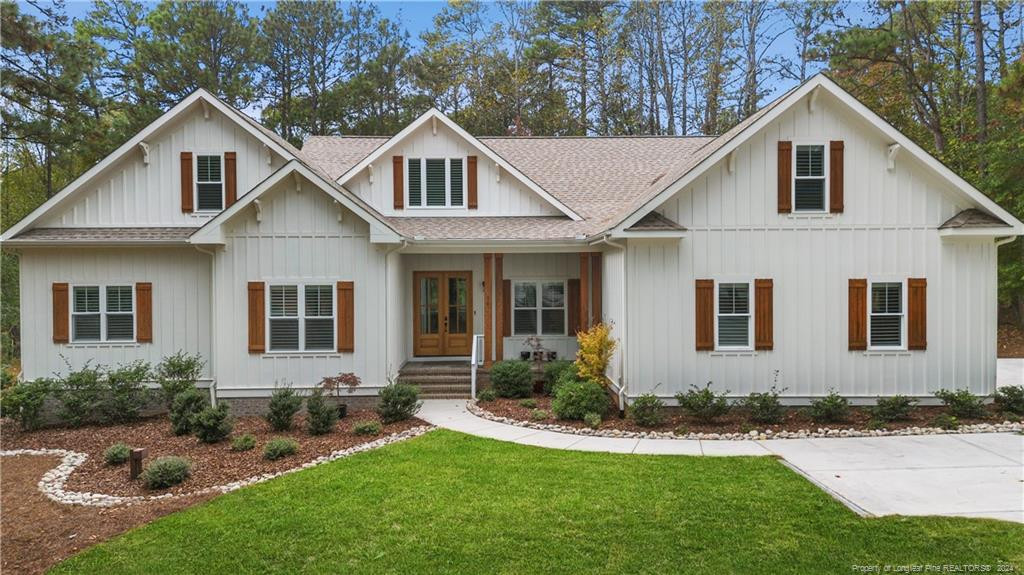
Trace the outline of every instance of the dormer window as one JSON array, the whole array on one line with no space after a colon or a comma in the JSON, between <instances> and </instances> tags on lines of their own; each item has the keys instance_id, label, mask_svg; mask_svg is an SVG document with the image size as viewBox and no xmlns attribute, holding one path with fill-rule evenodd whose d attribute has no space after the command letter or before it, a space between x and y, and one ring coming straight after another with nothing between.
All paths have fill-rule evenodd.
<instances>
[{"instance_id":1,"label":"dormer window","mask_svg":"<svg viewBox=\"0 0 1024 575\"><path fill-rule=\"evenodd\" d=\"M221 211L224 206L224 191L222 155L196 155L196 175L195 182L196 204L198 211Z\"/></svg>"},{"instance_id":2,"label":"dormer window","mask_svg":"<svg viewBox=\"0 0 1024 575\"><path fill-rule=\"evenodd\" d=\"M407 176L408 206L413 207L425 207L438 208L451 207L464 208L466 199L465 158L408 158L407 163Z\"/></svg>"},{"instance_id":3,"label":"dormer window","mask_svg":"<svg viewBox=\"0 0 1024 575\"><path fill-rule=\"evenodd\" d=\"M824 148L824 144L796 145L794 157L795 167L794 171L793 200L794 212L828 212L827 197L827 183Z\"/></svg>"}]
</instances>

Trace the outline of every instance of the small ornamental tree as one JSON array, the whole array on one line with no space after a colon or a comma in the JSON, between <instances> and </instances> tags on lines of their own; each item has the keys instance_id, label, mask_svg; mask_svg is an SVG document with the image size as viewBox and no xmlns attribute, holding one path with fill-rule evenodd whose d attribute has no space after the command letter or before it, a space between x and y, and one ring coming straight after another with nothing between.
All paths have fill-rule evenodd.
<instances>
[{"instance_id":1,"label":"small ornamental tree","mask_svg":"<svg viewBox=\"0 0 1024 575\"><path fill-rule=\"evenodd\" d=\"M582 331L577 334L578 345L579 349L577 353L575 364L579 380L592 380L604 385L606 369L617 346L617 341L611 337L612 325L607 323L598 323L586 331Z\"/></svg>"}]
</instances>

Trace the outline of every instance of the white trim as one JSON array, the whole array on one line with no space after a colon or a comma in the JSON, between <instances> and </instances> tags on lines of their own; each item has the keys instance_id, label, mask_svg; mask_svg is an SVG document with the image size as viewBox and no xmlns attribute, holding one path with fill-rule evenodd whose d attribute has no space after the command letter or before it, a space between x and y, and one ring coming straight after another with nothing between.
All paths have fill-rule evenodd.
<instances>
[{"instance_id":1,"label":"white trim","mask_svg":"<svg viewBox=\"0 0 1024 575\"><path fill-rule=\"evenodd\" d=\"M290 152L275 142L250 122L256 122L246 117L239 117L242 113L225 104L201 87L178 103L88 170L1 235L0 240L5 241L16 236L31 226L55 208L65 202L92 180L128 154L136 151L139 144L151 138L152 135L200 101L207 103L226 115L232 117L239 126L287 160L295 158Z\"/></svg>"},{"instance_id":2,"label":"white trim","mask_svg":"<svg viewBox=\"0 0 1024 575\"><path fill-rule=\"evenodd\" d=\"M867 302L868 327L867 332L867 352L898 352L907 351L907 325L908 321L907 298L907 278L897 278L889 276L868 277ZM900 319L900 344L896 346L875 346L871 344L872 336L872 322L874 315L885 316L893 316L898 315ZM873 288L875 284L883 284L886 283L900 283L900 314L886 313L875 314L872 309L873 295Z\"/></svg>"},{"instance_id":3,"label":"white trim","mask_svg":"<svg viewBox=\"0 0 1024 575\"><path fill-rule=\"evenodd\" d=\"M137 344L137 310L135 282L125 282L97 283L90 282L79 284L69 284L69 303L68 326L69 340L66 345L80 346L97 345L120 345L131 346ZM99 340L75 340L74 319L75 315L80 316L99 315L100 336ZM107 290L112 287L128 287L131 298L131 313L107 311ZM130 315L131 319L132 339L108 339L108 316L112 313L116 315ZM79 288L97 288L99 301L99 312L75 312L75 290Z\"/></svg>"},{"instance_id":4,"label":"white trim","mask_svg":"<svg viewBox=\"0 0 1024 575\"><path fill-rule=\"evenodd\" d=\"M1016 218L920 147L909 138L872 111L822 73L819 73L800 86L783 96L777 104L769 104L772 108L675 181L667 184L663 189L609 229L619 233L630 227L648 213L654 210L672 196L688 186L710 168L788 110L815 89L819 87L823 88L864 118L892 141L901 145L904 150L918 159L952 184L962 193L983 209L1012 226L1000 235L1024 235L1024 223Z\"/></svg>"},{"instance_id":5,"label":"white trim","mask_svg":"<svg viewBox=\"0 0 1024 575\"><path fill-rule=\"evenodd\" d=\"M714 351L723 353L738 352L754 352L754 320L755 316L754 285L754 279L744 276L742 277L734 277L714 278L714 343ZM719 322L720 310L719 291L722 283L731 284L746 284L748 289L748 314L724 314L729 317L748 317L748 346L722 346L719 342Z\"/></svg>"},{"instance_id":6,"label":"white trim","mask_svg":"<svg viewBox=\"0 0 1024 575\"><path fill-rule=\"evenodd\" d=\"M791 185L791 214L799 216L830 214L830 195L829 191L830 181L830 162L829 143L814 139L792 140L791 169L792 178ZM798 180L823 180L823 201L821 210L798 210L796 200L796 184ZM822 176L811 176L797 177L797 148L801 147L818 146L822 148Z\"/></svg>"},{"instance_id":7,"label":"white trim","mask_svg":"<svg viewBox=\"0 0 1024 575\"><path fill-rule=\"evenodd\" d=\"M519 279L507 278L510 280L511 334L508 338L537 336L542 337L568 337L568 282L564 279ZM529 334L525 333L516 333L515 318L517 310L534 310L536 314L536 333ZM536 289L536 305L532 307L516 307L515 290L517 284L533 284ZM559 333L543 333L543 311L562 309L563 313L563 331ZM563 291L563 300L561 308L555 307L543 307L543 284L561 284Z\"/></svg>"},{"instance_id":8,"label":"white trim","mask_svg":"<svg viewBox=\"0 0 1024 575\"><path fill-rule=\"evenodd\" d=\"M478 150L484 155L568 217L575 221L583 221L582 217L549 193L491 149L435 108L431 108L407 126L397 134L389 139L354 166L337 178L337 183L343 185L360 173L368 165L373 163L424 124L429 120L438 120Z\"/></svg>"},{"instance_id":9,"label":"white trim","mask_svg":"<svg viewBox=\"0 0 1024 575\"><path fill-rule=\"evenodd\" d=\"M288 355L341 355L337 350L337 294L336 281L309 279L300 280L288 279L264 281L266 297L265 302L265 316L267 320L267 327L265 335L265 355L275 356ZM271 348L271 340L272 322L275 318L279 320L284 319L293 319L297 321L298 339L298 349L281 349L275 350ZM332 343L330 348L318 349L306 349L306 340L305 328L308 319L331 319ZM316 287L327 287L330 294L332 304L330 316L307 316L305 303L306 289L311 286ZM275 287L294 287L296 291L296 315L271 316L271 289Z\"/></svg>"}]
</instances>

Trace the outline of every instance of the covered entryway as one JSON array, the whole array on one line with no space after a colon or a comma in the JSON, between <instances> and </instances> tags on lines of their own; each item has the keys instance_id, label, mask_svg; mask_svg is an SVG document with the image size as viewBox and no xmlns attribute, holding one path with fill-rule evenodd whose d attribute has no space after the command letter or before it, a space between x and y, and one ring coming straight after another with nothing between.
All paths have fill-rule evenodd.
<instances>
[{"instance_id":1,"label":"covered entryway","mask_svg":"<svg viewBox=\"0 0 1024 575\"><path fill-rule=\"evenodd\" d=\"M415 356L469 356L471 352L473 328L472 271L418 271L414 273L413 315L414 331L413 344Z\"/></svg>"}]
</instances>

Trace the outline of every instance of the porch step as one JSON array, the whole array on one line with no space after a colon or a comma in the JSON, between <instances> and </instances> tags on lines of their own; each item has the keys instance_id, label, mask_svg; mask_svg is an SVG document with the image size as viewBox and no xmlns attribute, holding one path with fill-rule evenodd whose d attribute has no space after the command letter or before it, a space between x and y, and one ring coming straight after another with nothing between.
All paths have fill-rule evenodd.
<instances>
[{"instance_id":1,"label":"porch step","mask_svg":"<svg viewBox=\"0 0 1024 575\"><path fill-rule=\"evenodd\" d=\"M471 369L467 362L409 362L402 367L397 378L400 383L406 383L419 387L421 399L456 399L469 398L471 394Z\"/></svg>"}]
</instances>

